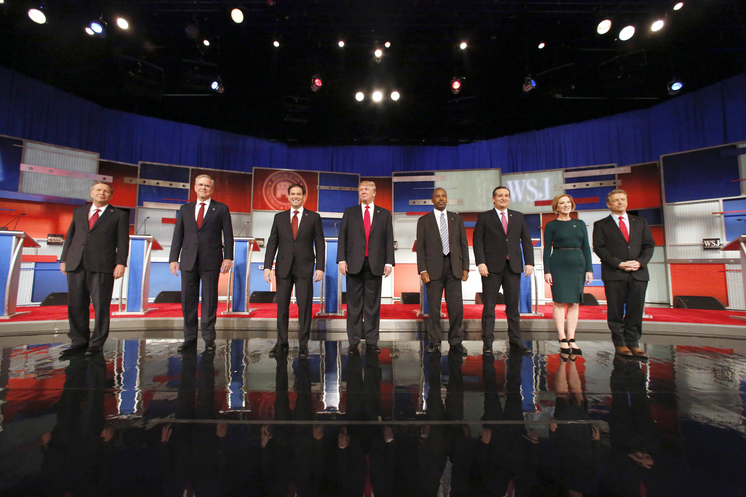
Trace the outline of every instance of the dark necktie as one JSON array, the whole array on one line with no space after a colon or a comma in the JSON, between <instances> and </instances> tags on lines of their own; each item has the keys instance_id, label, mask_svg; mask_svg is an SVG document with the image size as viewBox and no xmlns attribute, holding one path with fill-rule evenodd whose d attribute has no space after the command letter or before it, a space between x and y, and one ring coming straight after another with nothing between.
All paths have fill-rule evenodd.
<instances>
[{"instance_id":1,"label":"dark necktie","mask_svg":"<svg viewBox=\"0 0 746 497\"><path fill-rule=\"evenodd\" d=\"M201 229L204 217L205 203L203 202L204 203L200 203L200 207L197 218L197 223L198 229Z\"/></svg>"},{"instance_id":2,"label":"dark necktie","mask_svg":"<svg viewBox=\"0 0 746 497\"><path fill-rule=\"evenodd\" d=\"M629 242L629 233L625 222L623 216L619 216L619 227L626 241Z\"/></svg>"},{"instance_id":3,"label":"dark necktie","mask_svg":"<svg viewBox=\"0 0 746 497\"><path fill-rule=\"evenodd\" d=\"M91 217L90 216L89 223L89 230L91 230L95 224L99 217L99 209L96 209Z\"/></svg>"},{"instance_id":4,"label":"dark necktie","mask_svg":"<svg viewBox=\"0 0 746 497\"><path fill-rule=\"evenodd\" d=\"M366 243L365 255L367 258L369 254L369 250L368 248L370 232L371 224L370 208L367 204L365 207L364 220L364 227L365 231Z\"/></svg>"},{"instance_id":5,"label":"dark necktie","mask_svg":"<svg viewBox=\"0 0 746 497\"><path fill-rule=\"evenodd\" d=\"M298 210L294 211L294 212L291 224L293 238L295 239L297 236L298 228L299 224L298 217Z\"/></svg>"}]
</instances>

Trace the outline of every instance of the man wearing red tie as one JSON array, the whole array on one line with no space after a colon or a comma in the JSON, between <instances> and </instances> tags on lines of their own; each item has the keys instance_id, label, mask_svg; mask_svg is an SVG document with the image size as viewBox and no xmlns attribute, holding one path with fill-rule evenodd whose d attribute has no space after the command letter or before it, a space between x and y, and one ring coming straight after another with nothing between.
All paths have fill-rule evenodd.
<instances>
[{"instance_id":1,"label":"man wearing red tie","mask_svg":"<svg viewBox=\"0 0 746 497\"><path fill-rule=\"evenodd\" d=\"M87 356L100 354L109 332L110 304L113 291L114 280L123 277L127 261L129 245L128 214L109 205L113 190L111 184L96 180L89 193L94 203L74 209L72 222L66 235L60 260L60 269L68 278L68 312L70 331L71 347L61 354L61 359L68 359L84 351ZM93 334L89 328L89 301L93 303L95 317Z\"/></svg>"},{"instance_id":2,"label":"man wearing red tie","mask_svg":"<svg viewBox=\"0 0 746 497\"><path fill-rule=\"evenodd\" d=\"M394 250L392 217L390 212L374 204L376 192L375 182L362 180L358 188L360 204L346 209L344 213L338 239L338 249L337 260L340 273L346 276L347 286L347 329L349 344L348 353L357 353L360 340L365 338L367 351L378 354L381 350L378 346L382 276L388 277L391 273L394 265Z\"/></svg>"},{"instance_id":3,"label":"man wearing red tie","mask_svg":"<svg viewBox=\"0 0 746 497\"><path fill-rule=\"evenodd\" d=\"M641 336L646 287L649 281L648 264L653 255L655 242L647 222L644 218L629 215L626 211L628 202L626 191L617 188L607 195L607 205L611 211L611 215L594 223L593 236L593 249L602 262L602 279L604 283L608 309L607 320L617 355L645 359L648 355L638 346Z\"/></svg>"},{"instance_id":4,"label":"man wearing red tie","mask_svg":"<svg viewBox=\"0 0 746 497\"><path fill-rule=\"evenodd\" d=\"M270 358L288 351L288 332L290 297L294 285L299 314L299 358L307 358L309 353L308 346L312 316L313 292L313 282L318 282L323 278L325 263L325 246L323 229L320 215L303 207L307 197L305 185L293 184L288 189L288 198L291 208L275 215L265 254L264 267L264 278L267 283L271 283L271 268L276 254L275 274L277 287L277 320L278 336L277 341L270 351Z\"/></svg>"},{"instance_id":5,"label":"man wearing red tie","mask_svg":"<svg viewBox=\"0 0 746 497\"><path fill-rule=\"evenodd\" d=\"M197 201L186 204L179 209L173 236L169 260L171 273L179 276L179 259L182 272L181 289L181 300L184 319L184 341L178 349L179 353L196 348L198 333L198 310L200 281L202 285L202 302L201 327L206 351L210 352L215 350L215 328L218 299L218 284L219 274L230 271L233 261L233 232L230 213L227 205L211 199L214 189L214 181L209 175L199 175L195 180L195 190L197 194Z\"/></svg>"}]
</instances>

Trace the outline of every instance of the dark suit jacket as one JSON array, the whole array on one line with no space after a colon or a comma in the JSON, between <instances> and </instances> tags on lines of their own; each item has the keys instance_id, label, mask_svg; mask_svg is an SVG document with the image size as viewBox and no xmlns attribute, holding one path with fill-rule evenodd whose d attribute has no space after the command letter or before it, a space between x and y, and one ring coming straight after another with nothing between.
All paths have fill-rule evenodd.
<instances>
[{"instance_id":1,"label":"dark suit jacket","mask_svg":"<svg viewBox=\"0 0 746 497\"><path fill-rule=\"evenodd\" d=\"M233 232L230 213L227 205L212 199L203 219L202 227L198 230L195 218L195 210L198 202L190 202L179 209L170 252L169 262L177 262L181 253L181 270L192 271L198 259L201 270L219 270L224 259L233 259Z\"/></svg>"},{"instance_id":2,"label":"dark suit jacket","mask_svg":"<svg viewBox=\"0 0 746 497\"><path fill-rule=\"evenodd\" d=\"M442 243L440 235L440 228L435 213L431 212L419 218L417 225L417 256L418 272L427 271L431 279L441 279L443 263ZM453 274L460 280L464 271L468 271L469 265L468 241L466 234L463 217L447 210L450 258Z\"/></svg>"},{"instance_id":3,"label":"dark suit jacket","mask_svg":"<svg viewBox=\"0 0 746 497\"><path fill-rule=\"evenodd\" d=\"M522 213L508 209L508 232L506 236L495 208L480 214L475 227L473 238L475 259L477 265L485 263L490 273L499 273L504 269L507 257L510 257L510 268L518 274L524 271L521 255L522 249L525 265L534 265L533 247L529 231Z\"/></svg>"},{"instance_id":4,"label":"dark suit jacket","mask_svg":"<svg viewBox=\"0 0 746 497\"><path fill-rule=\"evenodd\" d=\"M628 244L611 215L595 222L593 232L593 249L602 262L602 280L606 281L623 280L630 273L634 279L642 281L649 281L649 275L647 265L652 257L655 246L655 241L647 222L644 218L633 216L628 214L630 242ZM619 268L619 264L628 260L637 260L641 265L641 269L629 273Z\"/></svg>"},{"instance_id":5,"label":"dark suit jacket","mask_svg":"<svg viewBox=\"0 0 746 497\"><path fill-rule=\"evenodd\" d=\"M264 264L265 269L271 269L274 258L277 252L276 273L277 277L287 278L293 265L305 275L312 277L314 269L314 262L317 270L324 271L325 265L325 250L324 235L320 215L316 212L304 208L296 238L292 238L291 211L287 210L280 212L275 215L266 249Z\"/></svg>"},{"instance_id":6,"label":"dark suit jacket","mask_svg":"<svg viewBox=\"0 0 746 497\"><path fill-rule=\"evenodd\" d=\"M344 212L338 239L337 263L347 261L349 273L356 274L361 272L364 263L366 242L362 211L360 205L347 208ZM382 275L386 264L395 265L394 254L392 217L390 211L375 205L369 240L369 263L371 271L374 275Z\"/></svg>"},{"instance_id":7,"label":"dark suit jacket","mask_svg":"<svg viewBox=\"0 0 746 497\"><path fill-rule=\"evenodd\" d=\"M115 266L120 264L126 266L127 262L129 246L129 227L128 216L124 211L108 205L102 213L93 228L89 231L88 226L88 215L90 208L90 204L74 209L73 218L66 236L60 261L66 263L66 271L74 271L82 265L87 271L113 273Z\"/></svg>"}]
</instances>

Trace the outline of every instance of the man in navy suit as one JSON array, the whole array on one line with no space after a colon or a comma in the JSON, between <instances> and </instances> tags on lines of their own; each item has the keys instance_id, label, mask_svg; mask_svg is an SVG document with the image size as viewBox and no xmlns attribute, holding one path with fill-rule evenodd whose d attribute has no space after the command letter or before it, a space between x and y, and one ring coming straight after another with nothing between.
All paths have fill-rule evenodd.
<instances>
[{"instance_id":1,"label":"man in navy suit","mask_svg":"<svg viewBox=\"0 0 746 497\"><path fill-rule=\"evenodd\" d=\"M276 252L277 254L275 273L277 284L277 321L278 335L277 342L270 351L270 357L288 350L288 329L290 298L294 285L299 312L299 358L307 358L309 353L307 344L309 339L312 316L313 290L313 282L322 281L325 265L325 246L323 229L319 213L303 208L308 194L304 185L292 184L288 189L288 198L291 208L275 215L267 244L264 263L264 278L267 283L271 283L271 269Z\"/></svg>"},{"instance_id":2,"label":"man in navy suit","mask_svg":"<svg viewBox=\"0 0 746 497\"><path fill-rule=\"evenodd\" d=\"M110 184L102 181L96 181L89 192L94 203L74 209L72 222L66 235L60 260L60 269L68 278L68 312L70 331L71 347L61 354L61 359L67 359L84 351L87 356L100 354L109 332L110 314L110 304L113 291L114 280L123 277L127 262L129 246L129 225L127 213L108 205L114 191ZM92 299L95 315L93 334L89 328L89 303Z\"/></svg>"},{"instance_id":3,"label":"man in navy suit","mask_svg":"<svg viewBox=\"0 0 746 497\"><path fill-rule=\"evenodd\" d=\"M639 346L639 340L642 334L642 324L646 289L649 279L648 264L654 253L655 241L645 218L630 215L626 212L628 201L626 191L616 188L607 195L607 205L611 211L611 215L595 222L593 232L593 249L602 262L602 279L604 283L607 302L607 320L617 355L646 359L647 355Z\"/></svg>"},{"instance_id":4,"label":"man in navy suit","mask_svg":"<svg viewBox=\"0 0 746 497\"><path fill-rule=\"evenodd\" d=\"M227 205L211 199L214 188L214 181L209 175L199 175L195 180L196 202L190 202L179 209L173 236L169 260L171 272L178 277L180 265L182 272L181 289L181 301L184 320L184 341L178 349L179 353L196 347L198 332L197 324L200 281L202 284L202 304L201 327L206 351L214 351L216 334L215 329L218 301L218 284L219 274L230 271L233 261L233 232L230 213Z\"/></svg>"},{"instance_id":5,"label":"man in navy suit","mask_svg":"<svg viewBox=\"0 0 746 497\"><path fill-rule=\"evenodd\" d=\"M498 186L493 191L492 199L494 208L479 215L473 235L473 247L478 270L482 278L482 298L483 302L482 325L483 353L493 355L492 346L494 336L495 308L500 287L502 287L505 300L509 342L510 346L520 351L525 355L530 355L530 350L522 343L520 327L520 311L519 304L521 271L528 277L533 273L534 263L533 247L529 231L522 213L507 208L510 202L510 190L504 186Z\"/></svg>"},{"instance_id":6,"label":"man in navy suit","mask_svg":"<svg viewBox=\"0 0 746 497\"><path fill-rule=\"evenodd\" d=\"M337 260L340 273L346 276L347 288L347 329L349 344L348 353L357 353L361 338L365 338L367 350L377 354L381 352L377 345L379 337L380 307L382 276L388 277L392 272L394 264L394 246L392 218L390 211L374 205L376 191L375 182L362 180L358 188L360 204L346 209L344 213L338 239L338 249Z\"/></svg>"},{"instance_id":7,"label":"man in navy suit","mask_svg":"<svg viewBox=\"0 0 746 497\"><path fill-rule=\"evenodd\" d=\"M463 336L461 329L463 314L462 281L468 280L469 260L468 243L463 218L455 213L446 211L447 201L447 192L442 188L437 188L433 191L432 200L434 211L418 218L417 229L417 261L419 274L426 287L428 302L428 344L427 352L432 353L438 352L442 336L440 313L441 309L441 299L444 288L449 320L448 341L452 350L466 356L467 351L462 344Z\"/></svg>"}]
</instances>

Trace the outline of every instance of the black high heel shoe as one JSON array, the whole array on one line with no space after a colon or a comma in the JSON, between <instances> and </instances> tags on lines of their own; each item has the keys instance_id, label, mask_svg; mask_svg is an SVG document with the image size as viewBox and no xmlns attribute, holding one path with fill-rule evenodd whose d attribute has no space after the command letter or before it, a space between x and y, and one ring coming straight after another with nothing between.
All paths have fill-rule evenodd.
<instances>
[{"instance_id":1,"label":"black high heel shoe","mask_svg":"<svg viewBox=\"0 0 746 497\"><path fill-rule=\"evenodd\" d=\"M569 354L571 351L568 340L566 338L564 339L559 340L560 346L560 353L563 354ZM564 346L562 345L564 344L568 344L569 345Z\"/></svg>"},{"instance_id":2,"label":"black high heel shoe","mask_svg":"<svg viewBox=\"0 0 746 497\"><path fill-rule=\"evenodd\" d=\"M582 352L582 350L578 347L576 348L570 347L571 353L578 356L583 355ZM569 339L568 342L570 344L575 344L576 342L574 338L573 339Z\"/></svg>"}]
</instances>

